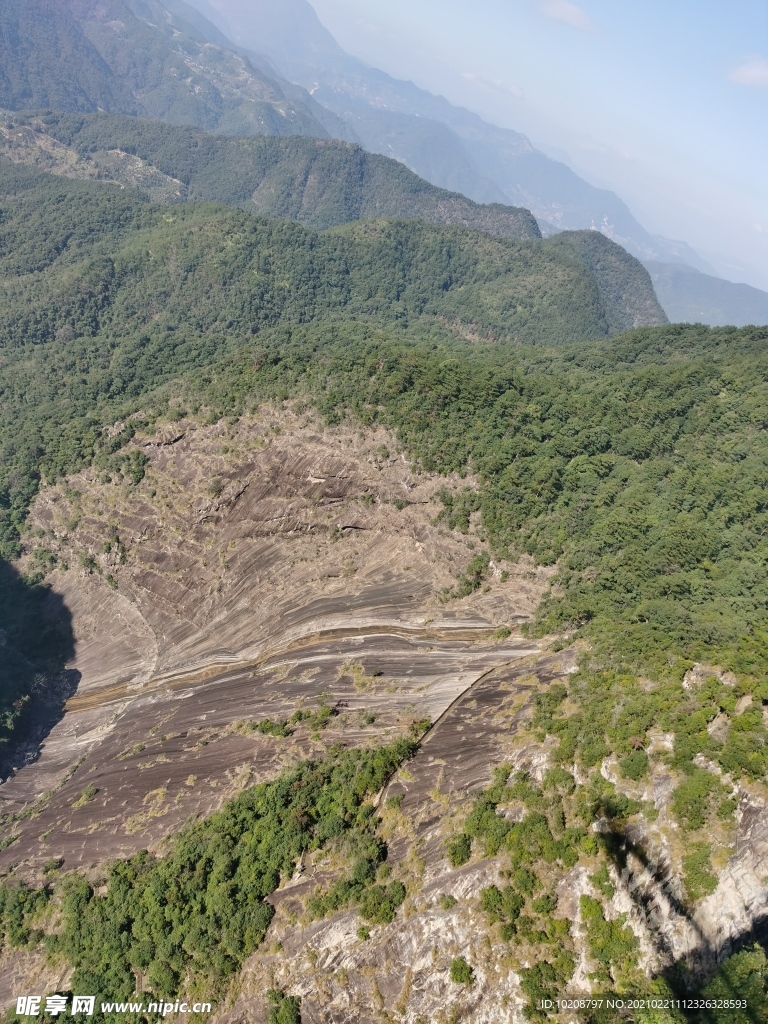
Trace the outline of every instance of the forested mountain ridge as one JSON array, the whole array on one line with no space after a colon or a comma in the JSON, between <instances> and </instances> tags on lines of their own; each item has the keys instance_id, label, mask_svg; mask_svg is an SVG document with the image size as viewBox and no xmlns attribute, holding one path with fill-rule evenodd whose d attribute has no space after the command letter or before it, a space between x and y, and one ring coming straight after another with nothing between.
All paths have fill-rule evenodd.
<instances>
[{"instance_id":1,"label":"forested mountain ridge","mask_svg":"<svg viewBox=\"0 0 768 1024\"><path fill-rule=\"evenodd\" d=\"M158 118L176 124L189 124L233 134L300 134L327 138L328 131L301 100L288 98L275 80L251 65L246 56L236 53L214 27L206 22L191 8L187 19L152 0L7 0L0 9L0 107L11 109L34 108L87 111L100 110ZM178 0L171 6L182 13L186 6Z\"/></svg>"},{"instance_id":2,"label":"forested mountain ridge","mask_svg":"<svg viewBox=\"0 0 768 1024\"><path fill-rule=\"evenodd\" d=\"M481 233L414 222L358 222L321 235L280 221L260 221L233 209L189 203L169 211L112 186L91 182L72 182L7 165L2 168L4 213L2 262L10 290L4 313L7 346L49 340L66 321L72 331L82 329L75 310L82 308L81 294L115 296L144 279L149 297L158 289L158 311L170 324L175 316L215 324L222 316L252 333L274 310L285 309L299 323L336 304L350 312L416 317L453 317L494 338L535 342L602 336L635 322L636 312L622 305L621 287L602 270L615 260L629 272L651 305L646 323L664 321L642 266L605 238L588 233L588 251L597 246L607 258L591 266L582 252L581 233L550 240L500 240ZM189 275L199 274L205 254L202 236L210 231L212 245L220 247L231 230L231 270L219 272L224 290L216 297L193 290L172 310L161 305L165 287L185 288L166 263L152 263L157 251L175 252L177 260L189 249ZM242 270L271 236L276 244L267 275L254 293L249 290ZM104 261L116 262L126 244L131 255L127 274L113 275ZM130 300L130 316L120 312L118 322L126 328L146 316L146 309ZM114 316L110 301L93 306L99 316ZM105 288L83 288L94 272ZM60 301L47 302L47 280ZM103 323L86 319L88 330L99 330ZM90 259L94 271L86 273L81 261ZM53 281L70 281L63 292ZM43 326L49 315L56 321L50 329ZM73 305L65 298L71 285Z\"/></svg>"},{"instance_id":3,"label":"forested mountain ridge","mask_svg":"<svg viewBox=\"0 0 768 1024\"><path fill-rule=\"evenodd\" d=\"M396 161L367 153L358 146L334 140L265 137L251 138L214 137L196 130L135 118L98 115L83 116L52 113L34 116L15 114L0 118L0 153L13 161L66 176L107 180L142 188L156 201L215 201L243 207L264 216L285 217L320 231L353 220L387 217L421 219L432 223L476 228L500 237L523 239L541 237L535 219L527 210L494 204L483 206L427 183Z\"/></svg>"},{"instance_id":4,"label":"forested mountain ridge","mask_svg":"<svg viewBox=\"0 0 768 1024\"><path fill-rule=\"evenodd\" d=\"M550 240L503 241L478 232L399 221L359 222L321 235L285 221L264 221L230 208L196 204L160 207L111 185L64 180L10 165L0 165L0 267L5 293L0 329L6 360L3 384L6 408L21 411L31 390L40 388L54 400L61 381L46 370L52 357L65 370L78 348L88 370L79 383L92 406L108 394L141 393L151 380L200 364L229 339L249 338L278 323L303 324L343 315L392 324L447 324L455 332L507 342L554 343L606 336L636 324L665 322L643 267L603 236L577 233ZM2 463L12 479L26 459L21 449L37 443L13 430ZM14 529L31 477L25 472L5 500L6 527ZM65 432L67 424L54 415L44 431Z\"/></svg>"}]
</instances>

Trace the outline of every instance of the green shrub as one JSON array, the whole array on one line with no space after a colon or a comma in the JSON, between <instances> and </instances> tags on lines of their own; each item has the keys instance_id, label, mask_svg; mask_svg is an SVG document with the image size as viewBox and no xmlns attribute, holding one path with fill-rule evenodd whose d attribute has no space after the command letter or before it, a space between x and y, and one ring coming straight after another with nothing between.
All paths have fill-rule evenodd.
<instances>
[{"instance_id":1,"label":"green shrub","mask_svg":"<svg viewBox=\"0 0 768 1024\"><path fill-rule=\"evenodd\" d=\"M586 895L581 895L580 900L582 919L586 928L586 937L590 956L596 965L595 979L603 983L614 984L618 983L620 990L637 964L638 942L630 928L625 925L626 915L620 915L613 921L606 920L600 902Z\"/></svg>"},{"instance_id":2,"label":"green shrub","mask_svg":"<svg viewBox=\"0 0 768 1024\"><path fill-rule=\"evenodd\" d=\"M447 855L450 863L453 868L457 868L468 862L471 856L471 837L465 833L460 833L447 843Z\"/></svg>"},{"instance_id":3,"label":"green shrub","mask_svg":"<svg viewBox=\"0 0 768 1024\"><path fill-rule=\"evenodd\" d=\"M286 721L273 721L269 719L264 719L258 723L256 727L257 731L264 735L271 735L277 737L284 738L292 735L292 731L289 727Z\"/></svg>"},{"instance_id":4,"label":"green shrub","mask_svg":"<svg viewBox=\"0 0 768 1024\"><path fill-rule=\"evenodd\" d=\"M83 806L93 800L100 790L94 784L88 784L82 791L79 797L73 802L72 807L77 808Z\"/></svg>"},{"instance_id":5,"label":"green shrub","mask_svg":"<svg viewBox=\"0 0 768 1024\"><path fill-rule=\"evenodd\" d=\"M454 983L470 986L474 983L474 971L471 966L463 957L459 956L452 960L450 966L450 978Z\"/></svg>"},{"instance_id":6,"label":"green shrub","mask_svg":"<svg viewBox=\"0 0 768 1024\"><path fill-rule=\"evenodd\" d=\"M688 830L695 830L700 829L706 824L712 797L722 790L722 786L714 775L705 770L696 768L675 790L672 802L672 808L679 822Z\"/></svg>"},{"instance_id":7,"label":"green shrub","mask_svg":"<svg viewBox=\"0 0 768 1024\"><path fill-rule=\"evenodd\" d=\"M555 896L550 894L545 894L533 900L531 904L533 910L537 913L543 915L551 915L556 908L557 904L557 900Z\"/></svg>"},{"instance_id":8,"label":"green shrub","mask_svg":"<svg viewBox=\"0 0 768 1024\"><path fill-rule=\"evenodd\" d=\"M280 990L270 989L268 993L269 1008L267 1018L267 1024L301 1024L300 997L286 996Z\"/></svg>"},{"instance_id":9,"label":"green shrub","mask_svg":"<svg viewBox=\"0 0 768 1024\"><path fill-rule=\"evenodd\" d=\"M726 798L720 802L717 812L718 819L726 820L731 819L738 806L738 800L731 798Z\"/></svg>"},{"instance_id":10,"label":"green shrub","mask_svg":"<svg viewBox=\"0 0 768 1024\"><path fill-rule=\"evenodd\" d=\"M33 927L32 923L38 914L46 908L51 896L50 890L46 887L39 889L33 889L23 882L18 884L0 887L0 940L15 948L33 947L39 941L41 933Z\"/></svg>"},{"instance_id":11,"label":"green shrub","mask_svg":"<svg viewBox=\"0 0 768 1024\"><path fill-rule=\"evenodd\" d=\"M535 873L527 868L520 868L513 873L513 879L516 887L526 896L531 896L540 887L540 883Z\"/></svg>"},{"instance_id":12,"label":"green shrub","mask_svg":"<svg viewBox=\"0 0 768 1024\"><path fill-rule=\"evenodd\" d=\"M595 873L590 876L590 880L595 887L601 894L609 899L613 897L615 890L608 869L607 865L604 861Z\"/></svg>"},{"instance_id":13,"label":"green shrub","mask_svg":"<svg viewBox=\"0 0 768 1024\"><path fill-rule=\"evenodd\" d=\"M620 771L624 777L633 781L637 781L646 776L649 768L649 763L647 755L644 750L634 750L619 762Z\"/></svg>"},{"instance_id":14,"label":"green shrub","mask_svg":"<svg viewBox=\"0 0 768 1024\"><path fill-rule=\"evenodd\" d=\"M360 900L359 909L362 916L371 923L380 924L387 924L394 920L397 909L402 903L406 896L406 890L401 882L395 881L386 886L371 886L364 891Z\"/></svg>"},{"instance_id":15,"label":"green shrub","mask_svg":"<svg viewBox=\"0 0 768 1024\"><path fill-rule=\"evenodd\" d=\"M508 886L501 890L495 885L482 890L480 907L489 917L492 922L501 922L507 925L514 925L525 905L525 899L513 887Z\"/></svg>"},{"instance_id":16,"label":"green shrub","mask_svg":"<svg viewBox=\"0 0 768 1024\"><path fill-rule=\"evenodd\" d=\"M705 986L701 995L704 1000L719 1001L745 1000L746 1008L725 1007L721 1009L716 1006L705 1012L702 1024L751 1024L768 1020L768 960L764 949L756 944L733 955L720 966L716 977Z\"/></svg>"},{"instance_id":17,"label":"green shrub","mask_svg":"<svg viewBox=\"0 0 768 1024\"><path fill-rule=\"evenodd\" d=\"M711 848L709 843L701 842L689 846L689 851L683 858L683 871L685 887L688 897L691 901L696 901L714 892L717 886L717 878L712 874L710 856Z\"/></svg>"}]
</instances>

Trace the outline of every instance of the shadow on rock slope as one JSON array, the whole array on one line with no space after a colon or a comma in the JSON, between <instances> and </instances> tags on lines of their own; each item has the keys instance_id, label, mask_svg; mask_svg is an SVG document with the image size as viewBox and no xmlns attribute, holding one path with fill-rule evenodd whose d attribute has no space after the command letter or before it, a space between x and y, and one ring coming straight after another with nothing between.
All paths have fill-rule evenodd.
<instances>
[{"instance_id":1,"label":"shadow on rock slope","mask_svg":"<svg viewBox=\"0 0 768 1024\"><path fill-rule=\"evenodd\" d=\"M64 669L75 653L71 614L62 596L32 578L22 576L6 561L0 559L0 779L4 780L20 767L36 760L46 737L62 717L65 703L76 692L80 676L78 671Z\"/></svg>"}]
</instances>

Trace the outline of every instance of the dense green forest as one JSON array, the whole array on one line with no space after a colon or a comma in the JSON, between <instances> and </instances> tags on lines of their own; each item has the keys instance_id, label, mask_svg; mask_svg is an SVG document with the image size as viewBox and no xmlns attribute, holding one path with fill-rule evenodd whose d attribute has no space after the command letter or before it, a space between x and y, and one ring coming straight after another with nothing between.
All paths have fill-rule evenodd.
<instances>
[{"instance_id":1,"label":"dense green forest","mask_svg":"<svg viewBox=\"0 0 768 1024\"><path fill-rule=\"evenodd\" d=\"M264 216L285 217L319 231L362 218L420 218L428 222L478 228L501 238L541 238L536 220L527 210L495 204L482 205L428 183L398 161L366 152L361 147L335 140L300 137L218 137L193 129L129 117L47 113L36 116L15 115L6 119L8 134L3 144L10 159L73 176L80 174L131 184L133 170L115 157L116 153L133 155L171 180L164 189L172 201L214 201L242 207ZM50 150L50 140L55 139L84 162L79 166ZM635 268L639 279L643 269Z\"/></svg>"}]
</instances>

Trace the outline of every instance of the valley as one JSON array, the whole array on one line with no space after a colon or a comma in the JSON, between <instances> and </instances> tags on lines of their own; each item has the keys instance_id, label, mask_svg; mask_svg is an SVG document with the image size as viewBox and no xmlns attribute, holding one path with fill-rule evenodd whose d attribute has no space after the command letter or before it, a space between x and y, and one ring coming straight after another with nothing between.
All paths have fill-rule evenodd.
<instances>
[{"instance_id":1,"label":"valley","mask_svg":"<svg viewBox=\"0 0 768 1024\"><path fill-rule=\"evenodd\" d=\"M68 570L51 575L52 587L71 612L75 655L66 668L78 676L77 692L65 703L63 719L45 740L41 757L2 787L3 808L17 812L67 779L65 787L43 814L59 830L73 791L99 778L100 838L86 844L91 864L132 852L147 834L109 844L103 812L115 800L116 824L129 816L123 783L111 797L103 773L107 765L119 766L117 779L128 779L128 799L137 815L158 779L145 771L147 786L136 787L136 765L155 759L156 771L198 775L205 793L228 760L217 742L207 739L193 766L175 769L165 741L154 755L146 752L157 732L200 736L190 748L200 750L203 735L225 731L224 743L244 743L232 722L286 719L298 707L330 702L335 714L322 738L355 735L357 743L387 732L415 715L435 721L464 690L498 663L532 655L539 646L494 638L495 631L530 620L550 573L528 562L484 591L459 601L440 600L472 558L473 541L456 538L431 522L442 507L435 494L447 481L412 472L384 431L368 436L325 428L311 416L266 410L263 418L229 427L203 428L182 422L172 433L134 441L137 449L151 452L144 481L128 491L91 473L40 494L29 519L33 534ZM175 776L177 806L168 822L147 820L164 835L200 806ZM280 763L287 763L301 752L282 742ZM74 831L73 867L86 855ZM18 864L21 836L3 855ZM334 727L338 702L345 707L342 733ZM210 779L200 772L199 756L209 763ZM42 830L36 812L33 834ZM258 772L276 771L271 761ZM378 724L365 729L366 715Z\"/></svg>"}]
</instances>

